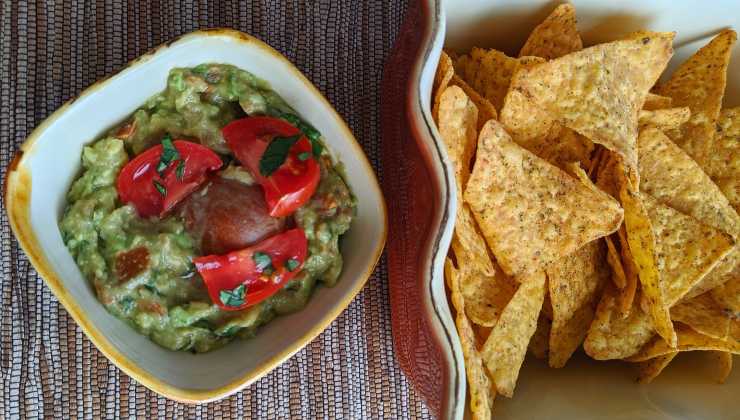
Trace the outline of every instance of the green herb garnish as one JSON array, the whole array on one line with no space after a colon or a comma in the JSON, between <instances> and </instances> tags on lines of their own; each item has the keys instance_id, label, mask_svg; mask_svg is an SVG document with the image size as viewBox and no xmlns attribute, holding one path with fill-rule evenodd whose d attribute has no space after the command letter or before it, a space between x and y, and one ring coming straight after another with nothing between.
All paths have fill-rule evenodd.
<instances>
[{"instance_id":1,"label":"green herb garnish","mask_svg":"<svg viewBox=\"0 0 740 420\"><path fill-rule=\"evenodd\" d=\"M301 135L294 135L296 136L284 137L275 137L268 145L260 160L259 165L260 174L265 177L272 175L285 161L288 155L290 148L300 139Z\"/></svg>"},{"instance_id":2,"label":"green herb garnish","mask_svg":"<svg viewBox=\"0 0 740 420\"><path fill-rule=\"evenodd\" d=\"M176 169L176 176L178 180L182 181L184 176L185 166L185 161L181 159L178 163Z\"/></svg>"},{"instance_id":3,"label":"green herb garnish","mask_svg":"<svg viewBox=\"0 0 740 420\"><path fill-rule=\"evenodd\" d=\"M323 146L320 140L322 134L310 124L306 122L297 115L290 113L285 113L278 110L272 109L272 114L288 122L302 131L312 144L312 152L315 157L319 157L323 150Z\"/></svg>"},{"instance_id":4,"label":"green herb garnish","mask_svg":"<svg viewBox=\"0 0 740 420\"><path fill-rule=\"evenodd\" d=\"M153 183L158 192L163 196L166 196L167 192L166 187L156 180L153 180Z\"/></svg>"},{"instance_id":5,"label":"green herb garnish","mask_svg":"<svg viewBox=\"0 0 740 420\"><path fill-rule=\"evenodd\" d=\"M299 154L297 156L300 161L305 161L307 160L311 157L311 153L307 152L303 152Z\"/></svg>"},{"instance_id":6,"label":"green herb garnish","mask_svg":"<svg viewBox=\"0 0 740 420\"><path fill-rule=\"evenodd\" d=\"M266 253L258 251L253 254L252 258L255 264L257 271L268 276L272 274L274 270L273 268L272 261L271 257Z\"/></svg>"},{"instance_id":7,"label":"green herb garnish","mask_svg":"<svg viewBox=\"0 0 740 420\"><path fill-rule=\"evenodd\" d=\"M298 268L300 264L298 260L294 258L289 258L291 259L286 260L284 265L287 270L291 272Z\"/></svg>"},{"instance_id":8,"label":"green herb garnish","mask_svg":"<svg viewBox=\"0 0 740 420\"><path fill-rule=\"evenodd\" d=\"M219 293L219 297L221 301L225 306L232 307L239 307L245 303L245 298L246 288L244 284L240 284L240 285L231 290L221 290Z\"/></svg>"},{"instance_id":9,"label":"green herb garnish","mask_svg":"<svg viewBox=\"0 0 740 420\"><path fill-rule=\"evenodd\" d=\"M161 157L156 169L160 176L164 176L164 171L168 168L171 163L180 158L180 154L173 144L171 136L168 134L162 139L161 143L163 147Z\"/></svg>"}]
</instances>

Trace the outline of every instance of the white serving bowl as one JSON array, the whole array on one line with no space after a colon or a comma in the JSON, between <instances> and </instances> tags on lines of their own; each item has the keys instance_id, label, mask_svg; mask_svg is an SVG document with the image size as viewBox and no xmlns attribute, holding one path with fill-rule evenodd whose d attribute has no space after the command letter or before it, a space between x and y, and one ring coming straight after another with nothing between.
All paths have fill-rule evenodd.
<instances>
[{"instance_id":1,"label":"white serving bowl","mask_svg":"<svg viewBox=\"0 0 740 420\"><path fill-rule=\"evenodd\" d=\"M96 83L48 117L28 138L9 168L4 194L12 228L21 246L40 275L97 348L128 375L159 394L182 402L201 402L214 400L238 391L267 373L310 342L344 310L365 284L380 256L386 239L387 224L385 203L373 170L361 148L344 122L324 97L286 58L256 38L234 30L218 29L193 32L147 53L110 78ZM270 83L275 91L321 132L335 159L345 165L347 180L358 200L357 217L341 241L345 269L334 288L318 288L306 307L298 313L277 318L262 328L254 339L237 340L218 350L196 355L164 349L108 313L98 301L90 284L86 281L63 243L58 226L66 202L65 195L79 171L82 148L128 116L151 96L165 88L168 72L175 67L187 67L209 62L231 64L251 72Z\"/></svg>"},{"instance_id":2,"label":"white serving bowl","mask_svg":"<svg viewBox=\"0 0 740 420\"><path fill-rule=\"evenodd\" d=\"M740 418L740 374L737 369L723 386L713 383L700 354L682 354L651 385L636 384L634 366L623 362L595 362L579 351L563 369L549 369L546 362L529 357L524 363L513 399L498 396L494 405L494 419L562 419L585 418L612 419L710 419ZM411 109L411 120L422 144L436 145L441 155L430 166L441 180L447 180L446 191L453 191L452 178L444 175L454 173L446 156L444 144L431 123L430 97L434 75L442 47L464 52L474 46L496 48L515 56L529 34L561 1L533 0L423 0L425 25L431 29L420 52L421 68L416 76L420 107ZM579 29L586 45L612 40L639 29L677 32L674 44L675 52L664 77L724 28L740 29L740 2L727 0L706 2L661 0L587 1L575 1ZM442 268L454 220L449 217L439 230L440 247L427 263L432 267L431 291L424 296L431 302L425 308L443 347L443 359L452 371L450 384L444 388L443 418L461 418L470 414L466 407L466 377L461 349L446 296ZM736 43L728 72L728 84L723 107L740 106L740 43ZM453 214L458 202L453 193L444 202L448 214ZM439 337L454 337L453 341L444 340ZM409 94L416 95L416 89L412 88Z\"/></svg>"}]
</instances>

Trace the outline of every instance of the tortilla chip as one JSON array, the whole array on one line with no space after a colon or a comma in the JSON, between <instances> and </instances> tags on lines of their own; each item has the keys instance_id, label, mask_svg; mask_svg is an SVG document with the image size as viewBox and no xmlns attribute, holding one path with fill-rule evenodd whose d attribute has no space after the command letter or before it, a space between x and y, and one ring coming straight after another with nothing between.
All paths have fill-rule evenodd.
<instances>
[{"instance_id":1,"label":"tortilla chip","mask_svg":"<svg viewBox=\"0 0 740 420\"><path fill-rule=\"evenodd\" d=\"M561 4L539 25L533 30L521 50L518 56L535 56L544 58L548 60L560 57L573 52L581 50L583 46L581 38L576 26L576 17L575 8L570 4Z\"/></svg>"},{"instance_id":2,"label":"tortilla chip","mask_svg":"<svg viewBox=\"0 0 740 420\"><path fill-rule=\"evenodd\" d=\"M454 64L456 72L468 84L494 105L496 110L501 110L502 104L518 62L516 58L509 57L502 52L494 49L487 50L482 48L474 47L469 54L459 57Z\"/></svg>"},{"instance_id":3,"label":"tortilla chip","mask_svg":"<svg viewBox=\"0 0 740 420\"><path fill-rule=\"evenodd\" d=\"M520 368L524 359L529 342L536 329L538 316L543 301L545 290L545 272L538 271L521 279L519 288L505 309L498 322L492 331L482 350L483 359L493 379L499 393L508 397L512 397Z\"/></svg>"},{"instance_id":4,"label":"tortilla chip","mask_svg":"<svg viewBox=\"0 0 740 420\"><path fill-rule=\"evenodd\" d=\"M709 294L706 293L694 298L678 304L672 307L670 311L673 320L682 322L696 331L713 338L724 339L729 336L730 326L730 318L712 298Z\"/></svg>"},{"instance_id":5,"label":"tortilla chip","mask_svg":"<svg viewBox=\"0 0 740 420\"><path fill-rule=\"evenodd\" d=\"M740 319L740 277L737 277L713 289L709 292L714 300L721 308L724 311L732 317L736 319Z\"/></svg>"},{"instance_id":6,"label":"tortilla chip","mask_svg":"<svg viewBox=\"0 0 740 420\"><path fill-rule=\"evenodd\" d=\"M457 75L453 75L449 85L459 86L473 102L478 109L478 116L477 129L480 131L485 123L489 120L498 118L496 110L488 100L484 98Z\"/></svg>"},{"instance_id":7,"label":"tortilla chip","mask_svg":"<svg viewBox=\"0 0 740 420\"><path fill-rule=\"evenodd\" d=\"M627 358L626 361L639 362L670 353L676 350L681 351L714 350L719 350L733 353L734 354L740 354L740 342L733 340L722 340L709 337L698 332L680 323L676 323L675 329L678 339L678 344L676 348L669 347L666 342L658 337L654 338L637 353Z\"/></svg>"},{"instance_id":8,"label":"tortilla chip","mask_svg":"<svg viewBox=\"0 0 740 420\"><path fill-rule=\"evenodd\" d=\"M537 326L528 346L529 352L537 358L543 360L548 358L549 346L549 340L552 321L541 312L537 321Z\"/></svg>"},{"instance_id":9,"label":"tortilla chip","mask_svg":"<svg viewBox=\"0 0 740 420\"><path fill-rule=\"evenodd\" d=\"M514 280L505 275L501 269L497 270L495 275L491 276L485 275L468 267L469 263L465 258L461 258L459 252L454 251L460 268L460 280L462 292L466 303L466 314L475 324L486 327L494 327L505 307L512 297L516 290L517 284ZM459 226L455 229L459 230Z\"/></svg>"},{"instance_id":10,"label":"tortilla chip","mask_svg":"<svg viewBox=\"0 0 740 420\"><path fill-rule=\"evenodd\" d=\"M638 374L637 382L643 384L647 384L651 382L662 372L678 353L678 351L674 351L669 353L646 360L637 364Z\"/></svg>"},{"instance_id":11,"label":"tortilla chip","mask_svg":"<svg viewBox=\"0 0 740 420\"><path fill-rule=\"evenodd\" d=\"M460 292L458 277L458 273L451 261L447 259L445 263L445 274L451 287L451 298L456 311L456 323L463 352L470 396L471 411L474 419L490 419L495 395L493 388L476 345L476 338L471 324L465 316L465 303Z\"/></svg>"},{"instance_id":12,"label":"tortilla chip","mask_svg":"<svg viewBox=\"0 0 740 420\"><path fill-rule=\"evenodd\" d=\"M679 66L666 83L660 85L655 89L656 93L672 98L672 104L679 107L688 106L691 110L691 119L674 133L670 134L671 139L690 156L701 164L711 153L711 140L719 114L726 83L728 65L732 48L737 36L734 31L727 29L721 32L706 45Z\"/></svg>"},{"instance_id":13,"label":"tortilla chip","mask_svg":"<svg viewBox=\"0 0 740 420\"><path fill-rule=\"evenodd\" d=\"M600 301L593 321L588 331L583 345L586 353L594 359L599 360L621 359L632 355L639 351L654 335L655 331L651 321L651 317L647 314L634 302L635 306L630 310L627 318L622 318L615 296L615 291L607 288Z\"/></svg>"},{"instance_id":14,"label":"tortilla chip","mask_svg":"<svg viewBox=\"0 0 740 420\"><path fill-rule=\"evenodd\" d=\"M615 286L620 289L626 288L626 278L621 259L621 255L619 251L617 251L611 237L604 237L607 247L607 261L612 270L613 275L611 276Z\"/></svg>"},{"instance_id":15,"label":"tortilla chip","mask_svg":"<svg viewBox=\"0 0 740 420\"><path fill-rule=\"evenodd\" d=\"M659 129L648 127L640 132L639 141L639 169L641 177L640 189L649 194L658 201L736 238L740 233L740 218L719 189L703 171L696 162L671 141ZM736 246L728 255L687 294L688 297L696 296L740 275L740 246Z\"/></svg>"},{"instance_id":16,"label":"tortilla chip","mask_svg":"<svg viewBox=\"0 0 740 420\"><path fill-rule=\"evenodd\" d=\"M710 356L715 367L714 373L716 382L721 384L724 383L729 376L732 370L733 362L733 356L730 352L716 351L709 351L709 356Z\"/></svg>"},{"instance_id":17,"label":"tortilla chip","mask_svg":"<svg viewBox=\"0 0 740 420\"><path fill-rule=\"evenodd\" d=\"M646 33L644 37L637 39L630 39L601 44L561 57L519 72L515 76L511 84L537 106L543 109L561 123L624 157L628 168L637 168L637 117L648 92L659 76L672 54L673 33Z\"/></svg>"},{"instance_id":18,"label":"tortilla chip","mask_svg":"<svg viewBox=\"0 0 740 420\"><path fill-rule=\"evenodd\" d=\"M626 179L620 190L620 195L624 211L624 219L630 251L637 266L643 296L647 303L647 308L653 320L656 330L671 346L675 346L676 337L670 317L669 308L664 298L661 286L661 276L657 266L656 239L648 213L643 204L639 193L632 188L630 182Z\"/></svg>"},{"instance_id":19,"label":"tortilla chip","mask_svg":"<svg viewBox=\"0 0 740 420\"><path fill-rule=\"evenodd\" d=\"M690 116L690 111L688 107L677 107L675 108L668 108L656 110L640 110L638 118L638 123L640 126L647 125L651 125L663 130L676 129L689 120Z\"/></svg>"},{"instance_id":20,"label":"tortilla chip","mask_svg":"<svg viewBox=\"0 0 740 420\"><path fill-rule=\"evenodd\" d=\"M459 86L449 86L439 96L438 130L446 146L449 158L455 171L455 177L461 187L465 186L469 173L470 162L475 151L477 133L476 126L478 111L475 105Z\"/></svg>"},{"instance_id":21,"label":"tortilla chip","mask_svg":"<svg viewBox=\"0 0 740 420\"><path fill-rule=\"evenodd\" d=\"M549 366L556 368L563 367L573 353L583 341L593 319L599 296L609 278L608 266L605 264L606 252L604 245L601 241L597 240L587 244L574 253L550 265L546 270L551 301L553 309L553 319L549 342Z\"/></svg>"},{"instance_id":22,"label":"tortilla chip","mask_svg":"<svg viewBox=\"0 0 740 420\"><path fill-rule=\"evenodd\" d=\"M495 121L488 121L480 134L476 162L465 192L465 199L470 205L489 246L504 271L511 276L529 272L568 255L586 243L610 233L617 229L622 219L622 210L616 201L604 193L590 188L514 143L499 123Z\"/></svg>"},{"instance_id":23,"label":"tortilla chip","mask_svg":"<svg viewBox=\"0 0 740 420\"><path fill-rule=\"evenodd\" d=\"M740 107L721 110L721 112L710 147L710 152L704 162L699 163L702 168L717 185L733 207L736 212L740 212Z\"/></svg>"},{"instance_id":24,"label":"tortilla chip","mask_svg":"<svg viewBox=\"0 0 740 420\"><path fill-rule=\"evenodd\" d=\"M641 194L642 201L648 213L656 240L657 263L661 276L661 287L665 303L670 307L678 301L733 249L734 241L730 236L658 202L647 194Z\"/></svg>"},{"instance_id":25,"label":"tortilla chip","mask_svg":"<svg viewBox=\"0 0 740 420\"><path fill-rule=\"evenodd\" d=\"M452 61L445 51L442 51L433 83L432 94L434 100L433 102L432 115L435 121L439 122L438 117L438 112L441 95L446 89L449 82L454 74L454 69L452 65Z\"/></svg>"},{"instance_id":26,"label":"tortilla chip","mask_svg":"<svg viewBox=\"0 0 740 420\"><path fill-rule=\"evenodd\" d=\"M626 285L624 288L618 291L617 301L620 313L624 319L629 316L633 306L633 302L636 295L637 285L639 281L638 277L639 271L629 247L625 226L623 224L618 232L618 236L620 243L620 250L622 258L622 263L625 271Z\"/></svg>"},{"instance_id":27,"label":"tortilla chip","mask_svg":"<svg viewBox=\"0 0 740 420\"><path fill-rule=\"evenodd\" d=\"M648 93L648 94L643 105L643 110L654 110L666 108L670 107L672 103L672 99L670 97L659 95L652 93Z\"/></svg>"}]
</instances>

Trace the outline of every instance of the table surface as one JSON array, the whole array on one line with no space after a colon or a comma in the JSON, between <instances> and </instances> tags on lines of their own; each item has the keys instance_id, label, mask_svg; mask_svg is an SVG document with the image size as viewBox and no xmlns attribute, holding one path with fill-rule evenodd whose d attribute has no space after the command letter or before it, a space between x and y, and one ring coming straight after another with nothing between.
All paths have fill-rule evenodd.
<instances>
[{"instance_id":1,"label":"table surface","mask_svg":"<svg viewBox=\"0 0 740 420\"><path fill-rule=\"evenodd\" d=\"M67 1L3 2L0 11L0 176L4 179L10 159L32 129L64 102L90 84L124 66L130 60L172 38L200 28L229 27L256 35L287 56L326 96L350 125L382 180L379 109L382 68L395 40L406 6L406 1L356 1L352 0L220 2L214 1ZM0 213L0 266L2 270L0 318L0 418L140 418L207 417L230 418L429 418L428 412L401 372L393 355L386 265L384 257L366 287L330 327L295 356L245 390L219 402L201 405L183 405L157 395L124 375L90 343L31 266L10 231L7 215L3 209Z\"/></svg>"}]
</instances>

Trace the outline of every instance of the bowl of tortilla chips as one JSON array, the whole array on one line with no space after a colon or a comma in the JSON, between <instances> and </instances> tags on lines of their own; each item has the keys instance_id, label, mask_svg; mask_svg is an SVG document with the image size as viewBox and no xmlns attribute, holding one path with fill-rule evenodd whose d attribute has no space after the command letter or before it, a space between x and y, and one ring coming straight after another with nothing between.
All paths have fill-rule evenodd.
<instances>
[{"instance_id":1,"label":"bowl of tortilla chips","mask_svg":"<svg viewBox=\"0 0 740 420\"><path fill-rule=\"evenodd\" d=\"M441 148L450 216L442 229L452 228L448 247L442 236L438 259L429 260L445 278L432 280L432 286L446 289L450 319L441 324L456 340L444 350L463 382L448 398L465 401L465 409L447 411L449 417L468 415L475 419L540 418L729 418L736 416L740 374L732 373L733 355L740 354L740 77L740 45L736 42L740 7L727 1L698 5L669 2L589 2L557 3L541 1L460 2L446 1L439 10L437 33L429 39L429 53L420 80L420 96L429 95L420 117L432 119L431 141Z\"/></svg>"}]
</instances>

